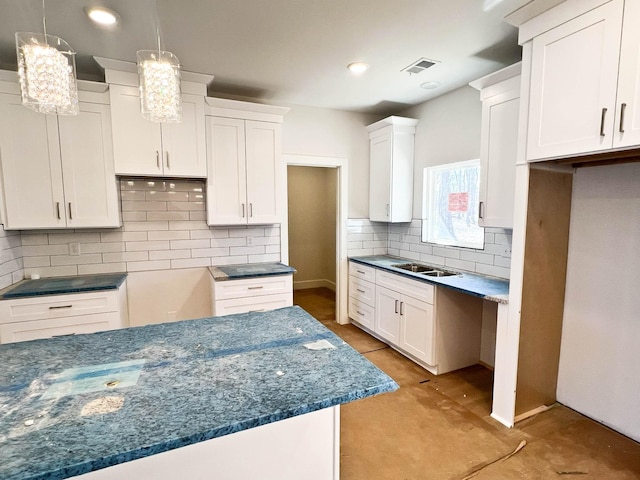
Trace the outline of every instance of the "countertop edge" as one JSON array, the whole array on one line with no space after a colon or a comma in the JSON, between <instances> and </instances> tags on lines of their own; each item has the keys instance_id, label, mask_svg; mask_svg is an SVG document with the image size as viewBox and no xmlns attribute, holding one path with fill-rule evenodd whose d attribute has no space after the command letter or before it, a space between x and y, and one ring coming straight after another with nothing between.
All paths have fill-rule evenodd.
<instances>
[{"instance_id":1,"label":"countertop edge","mask_svg":"<svg viewBox=\"0 0 640 480\"><path fill-rule=\"evenodd\" d=\"M67 288L62 291L48 292L47 291L41 292L19 292L15 294L10 293L12 289L16 288L24 282L31 279L24 279L3 289L5 292L0 295L0 301L5 300L9 300L31 298L72 294L111 290L118 290L126 280L128 275L128 272L115 272L108 275L120 275L120 278L111 285L102 285L98 286L94 285L83 287L71 287ZM72 277L89 277L94 275L77 275ZM64 278L62 277L44 277L53 279Z\"/></svg>"},{"instance_id":2,"label":"countertop edge","mask_svg":"<svg viewBox=\"0 0 640 480\"><path fill-rule=\"evenodd\" d=\"M167 452L176 449L262 426L320 410L348 403L357 400L397 390L400 386L393 380L371 388L357 390L351 393L286 410L272 414L250 419L188 436L150 445L128 452L124 452L97 460L93 460L71 466L64 467L57 470L48 472L47 478L66 478L81 475L113 466Z\"/></svg>"}]
</instances>

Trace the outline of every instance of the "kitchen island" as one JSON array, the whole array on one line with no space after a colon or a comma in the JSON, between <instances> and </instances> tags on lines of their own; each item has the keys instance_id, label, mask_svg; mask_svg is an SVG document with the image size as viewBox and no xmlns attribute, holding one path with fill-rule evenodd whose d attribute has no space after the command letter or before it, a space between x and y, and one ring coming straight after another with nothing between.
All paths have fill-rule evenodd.
<instances>
[{"instance_id":1,"label":"kitchen island","mask_svg":"<svg viewBox=\"0 0 640 480\"><path fill-rule=\"evenodd\" d=\"M108 478L281 478L337 478L339 471L339 404L397 389L396 383L298 306L266 312L230 315L96 333L1 345L0 402L0 478L11 479Z\"/></svg>"}]
</instances>

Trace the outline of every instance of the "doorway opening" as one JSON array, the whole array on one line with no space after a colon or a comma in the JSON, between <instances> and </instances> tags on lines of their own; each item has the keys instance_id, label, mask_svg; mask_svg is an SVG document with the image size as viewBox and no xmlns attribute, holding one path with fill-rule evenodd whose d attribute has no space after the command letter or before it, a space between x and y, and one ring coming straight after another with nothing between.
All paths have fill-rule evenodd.
<instances>
[{"instance_id":1,"label":"doorway opening","mask_svg":"<svg viewBox=\"0 0 640 480\"><path fill-rule=\"evenodd\" d=\"M346 255L347 189L347 171L346 160L341 158L298 155L284 155L287 166L287 222L283 223L281 233L283 261L288 263L298 271L294 276L294 291L302 293L306 290L319 289L325 297L333 296L335 307L332 318L339 323L349 323L347 312L347 259Z\"/></svg>"}]
</instances>

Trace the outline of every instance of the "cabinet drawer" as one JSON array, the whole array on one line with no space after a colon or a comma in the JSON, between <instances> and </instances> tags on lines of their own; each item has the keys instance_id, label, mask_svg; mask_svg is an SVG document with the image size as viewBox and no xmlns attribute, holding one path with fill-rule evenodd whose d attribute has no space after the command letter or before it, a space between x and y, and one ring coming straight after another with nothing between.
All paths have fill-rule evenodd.
<instances>
[{"instance_id":1,"label":"cabinet drawer","mask_svg":"<svg viewBox=\"0 0 640 480\"><path fill-rule=\"evenodd\" d=\"M359 301L374 307L375 305L375 284L350 275L349 278L349 295Z\"/></svg>"},{"instance_id":2,"label":"cabinet drawer","mask_svg":"<svg viewBox=\"0 0 640 480\"><path fill-rule=\"evenodd\" d=\"M36 320L40 320L112 312L118 312L118 290L109 290L109 291L78 294L60 295L4 300L0 301L0 324Z\"/></svg>"},{"instance_id":3,"label":"cabinet drawer","mask_svg":"<svg viewBox=\"0 0 640 480\"><path fill-rule=\"evenodd\" d=\"M376 269L353 262L349 262L349 274L372 283L375 283L375 275Z\"/></svg>"},{"instance_id":4,"label":"cabinet drawer","mask_svg":"<svg viewBox=\"0 0 640 480\"><path fill-rule=\"evenodd\" d=\"M122 327L120 315L116 312L111 312L92 315L83 315L66 318L55 318L43 320L22 321L13 323L0 324L0 344L47 338L64 335L94 333L95 332L120 328Z\"/></svg>"},{"instance_id":5,"label":"cabinet drawer","mask_svg":"<svg viewBox=\"0 0 640 480\"><path fill-rule=\"evenodd\" d=\"M252 296L259 296L275 294L286 294L292 292L292 275L283 275L279 276L267 277L222 281L213 281L213 300L215 301L245 297Z\"/></svg>"},{"instance_id":6,"label":"cabinet drawer","mask_svg":"<svg viewBox=\"0 0 640 480\"><path fill-rule=\"evenodd\" d=\"M397 292L410 296L416 299L424 301L433 305L434 291L435 286L416 280L412 280L399 275L386 272L381 270L376 270L376 285L385 287Z\"/></svg>"},{"instance_id":7,"label":"cabinet drawer","mask_svg":"<svg viewBox=\"0 0 640 480\"><path fill-rule=\"evenodd\" d=\"M253 296L241 298L221 300L214 303L214 315L219 316L240 313L268 311L293 305L292 293L282 293L280 294Z\"/></svg>"},{"instance_id":8,"label":"cabinet drawer","mask_svg":"<svg viewBox=\"0 0 640 480\"><path fill-rule=\"evenodd\" d=\"M349 317L361 325L371 330L374 330L375 320L375 308L360 301L353 297L350 297L349 302Z\"/></svg>"}]
</instances>

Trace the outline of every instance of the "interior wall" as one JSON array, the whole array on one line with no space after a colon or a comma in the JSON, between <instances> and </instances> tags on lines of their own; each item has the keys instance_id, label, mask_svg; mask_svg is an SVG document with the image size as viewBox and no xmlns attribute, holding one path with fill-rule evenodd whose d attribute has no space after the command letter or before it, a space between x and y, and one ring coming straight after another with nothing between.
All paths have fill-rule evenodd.
<instances>
[{"instance_id":1,"label":"interior wall","mask_svg":"<svg viewBox=\"0 0 640 480\"><path fill-rule=\"evenodd\" d=\"M640 297L637 290L640 283L640 196L640 163L578 169L574 175L567 267L566 288L557 393L558 401L640 442L640 416L638 412L638 399L640 395L640 377L637 373L638 349L640 342Z\"/></svg>"},{"instance_id":2,"label":"interior wall","mask_svg":"<svg viewBox=\"0 0 640 480\"><path fill-rule=\"evenodd\" d=\"M310 155L346 158L348 162L349 174L348 183L348 218L367 218L369 214L369 152L368 133L365 127L379 119L377 116L329 109L297 106L291 106L291 110L285 116L282 131L282 150L284 154Z\"/></svg>"},{"instance_id":3,"label":"interior wall","mask_svg":"<svg viewBox=\"0 0 640 480\"><path fill-rule=\"evenodd\" d=\"M418 119L420 123L416 126L415 145L413 218L419 219L422 215L422 199L423 177L422 172L425 167L454 162L479 158L480 148L482 107L479 92L471 87L465 86L431 100L410 108L400 113L401 116Z\"/></svg>"},{"instance_id":4,"label":"interior wall","mask_svg":"<svg viewBox=\"0 0 640 480\"><path fill-rule=\"evenodd\" d=\"M326 286L335 290L336 272L336 203L337 173L335 168L304 167L300 166L288 166L289 228L289 264L298 270L294 277L294 289Z\"/></svg>"}]
</instances>

